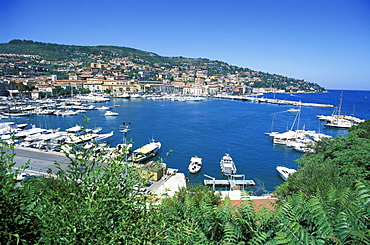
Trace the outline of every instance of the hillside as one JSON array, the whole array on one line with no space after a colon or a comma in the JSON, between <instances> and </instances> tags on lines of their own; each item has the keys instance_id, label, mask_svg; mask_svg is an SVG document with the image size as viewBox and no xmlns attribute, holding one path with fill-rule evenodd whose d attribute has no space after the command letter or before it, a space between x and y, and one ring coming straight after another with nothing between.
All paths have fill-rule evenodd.
<instances>
[{"instance_id":1,"label":"hillside","mask_svg":"<svg viewBox=\"0 0 370 245\"><path fill-rule=\"evenodd\" d=\"M123 58L131 62L136 65L144 65L158 70L161 69L169 70L173 68L186 73L191 70L195 71L204 70L211 77L223 76L245 78L245 85L256 88L274 88L289 91L293 91L301 90L309 92L321 92L326 90L317 84L302 80L274 74L270 74L266 72L254 71L248 68L235 66L219 61L212 61L208 59L197 58L171 57L163 57L151 52L147 52L131 48L114 46L81 46L56 44L37 42L26 40L13 40L9 42L0 44L0 54L22 54L39 56L39 60L45 60L51 62L42 64L54 64L61 61L66 62L81 62L80 68L87 66L92 62L109 62L113 59Z\"/></svg>"}]
</instances>

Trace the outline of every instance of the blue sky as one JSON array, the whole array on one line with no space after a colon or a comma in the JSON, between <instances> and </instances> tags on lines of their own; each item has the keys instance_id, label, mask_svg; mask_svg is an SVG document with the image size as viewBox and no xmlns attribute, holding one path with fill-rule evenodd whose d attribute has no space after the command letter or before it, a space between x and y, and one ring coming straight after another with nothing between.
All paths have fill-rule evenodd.
<instances>
[{"instance_id":1,"label":"blue sky","mask_svg":"<svg viewBox=\"0 0 370 245\"><path fill-rule=\"evenodd\" d=\"M370 0L364 0L202 0L163 0L159 1L151 0L103 0L0 0L0 42L4 43L14 39L22 39L62 44L81 45L111 45L129 47L156 53L163 56L181 56L193 58L207 58L257 70L315 82L328 89L351 89L370 90Z\"/></svg>"}]
</instances>

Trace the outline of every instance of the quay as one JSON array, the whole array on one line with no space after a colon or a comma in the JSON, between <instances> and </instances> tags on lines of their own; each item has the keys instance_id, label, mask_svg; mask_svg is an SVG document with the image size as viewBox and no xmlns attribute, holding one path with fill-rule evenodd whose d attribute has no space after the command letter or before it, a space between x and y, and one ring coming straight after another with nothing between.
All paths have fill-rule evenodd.
<instances>
[{"instance_id":1,"label":"quay","mask_svg":"<svg viewBox=\"0 0 370 245\"><path fill-rule=\"evenodd\" d=\"M225 99L238 100L246 101L250 101L258 103L268 103L282 105L300 106L317 107L323 107L332 108L335 106L328 104L310 103L306 103L299 101L292 101L286 100L274 99L262 98L254 96L245 96L227 95L218 95L220 96L215 96L215 98Z\"/></svg>"}]
</instances>

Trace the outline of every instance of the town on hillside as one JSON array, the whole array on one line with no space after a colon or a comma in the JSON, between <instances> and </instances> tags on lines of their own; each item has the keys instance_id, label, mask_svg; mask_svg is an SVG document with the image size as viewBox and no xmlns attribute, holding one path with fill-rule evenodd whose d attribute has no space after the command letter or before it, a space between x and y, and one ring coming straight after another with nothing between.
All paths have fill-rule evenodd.
<instances>
[{"instance_id":1,"label":"town on hillside","mask_svg":"<svg viewBox=\"0 0 370 245\"><path fill-rule=\"evenodd\" d=\"M276 92L322 92L326 90L314 83L256 71L245 68L229 65L223 62L200 59L194 59L178 57L176 62L166 62L165 58L149 60L156 55L151 53L144 57L137 55L126 55L104 52L84 53L75 50L72 58L65 54L68 58L56 60L48 60L39 55L7 53L0 53L0 96L8 96L15 97L19 95L35 99L53 96L68 96L72 94L95 92L109 94L116 97L138 94L152 93L157 94L178 94L184 96L213 96L222 94L235 95L247 95L255 93Z\"/></svg>"}]
</instances>

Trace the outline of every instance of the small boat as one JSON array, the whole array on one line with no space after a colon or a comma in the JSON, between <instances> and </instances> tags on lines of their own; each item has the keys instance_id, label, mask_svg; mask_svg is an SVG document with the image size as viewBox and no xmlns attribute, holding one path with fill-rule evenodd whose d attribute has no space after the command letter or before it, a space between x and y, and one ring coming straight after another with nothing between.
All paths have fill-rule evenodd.
<instances>
[{"instance_id":1,"label":"small boat","mask_svg":"<svg viewBox=\"0 0 370 245\"><path fill-rule=\"evenodd\" d=\"M230 155L227 153L223 156L220 162L220 165L222 173L226 176L228 176L232 175L236 173L236 167L234 162Z\"/></svg>"},{"instance_id":2,"label":"small boat","mask_svg":"<svg viewBox=\"0 0 370 245\"><path fill-rule=\"evenodd\" d=\"M200 170L202 166L202 158L201 158L197 156L193 156L195 157L191 157L189 166L188 167L189 172L194 174L200 171Z\"/></svg>"},{"instance_id":3,"label":"small boat","mask_svg":"<svg viewBox=\"0 0 370 245\"><path fill-rule=\"evenodd\" d=\"M94 109L101 110L107 110L111 108L107 106L100 106L102 107L97 107Z\"/></svg>"},{"instance_id":4,"label":"small boat","mask_svg":"<svg viewBox=\"0 0 370 245\"><path fill-rule=\"evenodd\" d=\"M118 116L119 114L119 113L111 111L106 111L104 115L107 116Z\"/></svg>"},{"instance_id":5,"label":"small boat","mask_svg":"<svg viewBox=\"0 0 370 245\"><path fill-rule=\"evenodd\" d=\"M300 112L300 109L290 108L292 109L288 109L287 112Z\"/></svg>"},{"instance_id":6,"label":"small boat","mask_svg":"<svg viewBox=\"0 0 370 245\"><path fill-rule=\"evenodd\" d=\"M296 172L296 170L294 169L289 168L282 166L277 166L276 169L279 175L283 181L287 181L288 177L292 174Z\"/></svg>"},{"instance_id":7,"label":"small boat","mask_svg":"<svg viewBox=\"0 0 370 245\"><path fill-rule=\"evenodd\" d=\"M153 138L152 141L149 143L133 151L133 153L129 160L135 162L143 162L148 159L156 155L159 150L161 147L161 143L159 142L155 142Z\"/></svg>"}]
</instances>

